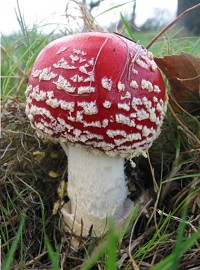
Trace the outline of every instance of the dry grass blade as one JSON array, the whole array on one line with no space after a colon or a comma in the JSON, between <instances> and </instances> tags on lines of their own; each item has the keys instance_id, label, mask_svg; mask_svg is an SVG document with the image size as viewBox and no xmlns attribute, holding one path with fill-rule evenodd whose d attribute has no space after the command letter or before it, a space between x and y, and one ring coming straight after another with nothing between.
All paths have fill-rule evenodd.
<instances>
[{"instance_id":1,"label":"dry grass blade","mask_svg":"<svg viewBox=\"0 0 200 270\"><path fill-rule=\"evenodd\" d=\"M187 127L178 117L175 113L170 104L168 106L169 108L171 113L176 120L177 122L180 126L180 127L183 131L188 137L191 141L194 147L198 149L200 146L200 140L195 134L190 131Z\"/></svg>"},{"instance_id":2,"label":"dry grass blade","mask_svg":"<svg viewBox=\"0 0 200 270\"><path fill-rule=\"evenodd\" d=\"M168 30L181 19L185 16L190 12L192 11L200 8L200 4L198 4L186 10L172 21L172 22L162 29L163 30L159 32L153 39L146 47L148 49L154 44L156 40L157 40Z\"/></svg>"},{"instance_id":3,"label":"dry grass blade","mask_svg":"<svg viewBox=\"0 0 200 270\"><path fill-rule=\"evenodd\" d=\"M70 0L67 5L66 8L66 17L70 22L70 19L74 21L75 23L79 25L79 28L83 28L84 33L85 32L90 31L105 31L95 20L91 13L86 6L82 1L72 0ZM71 14L70 7L71 5L76 11L76 13L79 13L79 15L77 15ZM83 22L82 26L80 22L81 21Z\"/></svg>"},{"instance_id":4,"label":"dry grass blade","mask_svg":"<svg viewBox=\"0 0 200 270\"><path fill-rule=\"evenodd\" d=\"M151 235L155 230L155 226L154 226L148 229L141 235L136 239L129 244L131 244L130 248L131 252L132 253L135 248L141 244L141 242L146 241L144 240L150 236L148 235ZM120 270L123 265L125 260L129 257L128 252L127 252L123 253L123 254L118 262L118 268L119 266Z\"/></svg>"}]
</instances>

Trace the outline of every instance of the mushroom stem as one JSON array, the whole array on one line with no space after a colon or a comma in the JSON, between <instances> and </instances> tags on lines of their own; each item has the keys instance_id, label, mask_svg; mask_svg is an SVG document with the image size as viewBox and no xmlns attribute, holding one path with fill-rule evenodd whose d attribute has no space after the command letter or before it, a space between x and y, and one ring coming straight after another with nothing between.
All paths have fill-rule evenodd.
<instances>
[{"instance_id":1,"label":"mushroom stem","mask_svg":"<svg viewBox=\"0 0 200 270\"><path fill-rule=\"evenodd\" d=\"M96 154L88 149L73 146L69 146L68 153L68 195L70 199L70 202L64 205L61 211L64 217L64 224L77 235L81 234L84 236L88 235L91 226L93 226L93 233L96 237L102 234L107 230L108 217L112 219L116 225L116 227L121 227L129 215L133 207L133 202L127 198L127 193L128 193L125 180L124 169L124 160L120 157L110 157L103 153L101 154Z\"/></svg>"}]
</instances>

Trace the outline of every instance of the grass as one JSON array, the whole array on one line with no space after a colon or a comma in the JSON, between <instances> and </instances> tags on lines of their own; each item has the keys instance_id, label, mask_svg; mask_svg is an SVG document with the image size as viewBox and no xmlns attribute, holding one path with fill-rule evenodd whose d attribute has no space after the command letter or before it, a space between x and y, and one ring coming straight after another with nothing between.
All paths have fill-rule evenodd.
<instances>
[{"instance_id":1,"label":"grass","mask_svg":"<svg viewBox=\"0 0 200 270\"><path fill-rule=\"evenodd\" d=\"M70 248L71 235L63 234L59 212L52 214L53 204L60 200L57 190L62 179L67 181L67 160L63 151L59 145L41 141L36 136L25 115L25 98L24 93L32 65L40 50L49 42L58 37L52 33L46 36L39 33L35 27L30 30L24 29L19 33L2 37L2 108L1 123L2 127L1 150L0 206L0 224L2 269L104 269L108 270L123 269L159 270L198 269L200 262L200 199L199 146L195 138L199 138L199 114L192 115L182 110L176 111L170 97L170 106L160 136L150 150L148 159L136 158L137 168L133 169L130 164L126 162L126 172L132 199L142 194L143 202L143 210L138 217L134 216L121 232L116 233L111 225L111 231L102 239L87 239L82 242L78 253ZM178 30L170 30L150 48L158 58L175 53L187 52L199 56L200 48L200 38L191 36L182 37ZM153 33L134 32L130 34L142 44L147 45L153 37ZM126 36L131 31L123 16ZM56 173L51 175L50 170Z\"/></svg>"}]
</instances>

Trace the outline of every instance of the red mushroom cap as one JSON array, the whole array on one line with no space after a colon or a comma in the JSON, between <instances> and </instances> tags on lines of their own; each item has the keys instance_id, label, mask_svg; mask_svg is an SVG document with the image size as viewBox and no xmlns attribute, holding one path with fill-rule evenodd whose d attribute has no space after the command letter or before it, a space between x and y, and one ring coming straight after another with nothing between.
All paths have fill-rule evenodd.
<instances>
[{"instance_id":1,"label":"red mushroom cap","mask_svg":"<svg viewBox=\"0 0 200 270\"><path fill-rule=\"evenodd\" d=\"M120 155L124 157L136 156L144 152L152 145L153 141L159 134L166 110L167 98L164 83L160 71L153 59L153 55L141 46L134 42L115 34L94 32L77 34L61 38L52 42L41 51L34 64L26 92L27 100L26 113L32 125L40 136L56 139L61 142L83 145L93 149L103 151L110 155Z\"/></svg>"}]
</instances>

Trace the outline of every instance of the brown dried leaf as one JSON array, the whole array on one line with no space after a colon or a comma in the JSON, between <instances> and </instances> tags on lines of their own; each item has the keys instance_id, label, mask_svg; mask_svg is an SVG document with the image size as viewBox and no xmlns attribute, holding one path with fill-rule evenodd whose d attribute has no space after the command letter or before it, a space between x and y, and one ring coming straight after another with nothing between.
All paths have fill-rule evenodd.
<instances>
[{"instance_id":1,"label":"brown dried leaf","mask_svg":"<svg viewBox=\"0 0 200 270\"><path fill-rule=\"evenodd\" d=\"M190 113L195 111L198 109L198 105L200 94L200 58L194 56L191 54L183 53L179 55L164 56L163 58L154 58L159 67L166 76L170 83L171 87L171 91L172 95L177 102L186 110L190 112Z\"/></svg>"}]
</instances>

